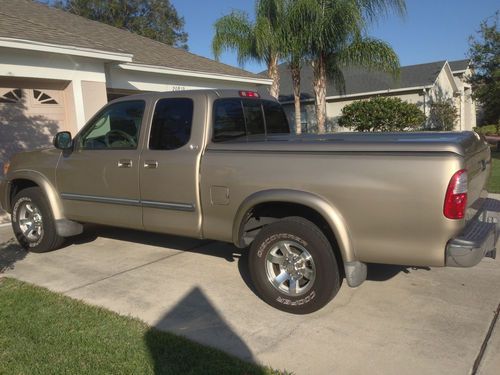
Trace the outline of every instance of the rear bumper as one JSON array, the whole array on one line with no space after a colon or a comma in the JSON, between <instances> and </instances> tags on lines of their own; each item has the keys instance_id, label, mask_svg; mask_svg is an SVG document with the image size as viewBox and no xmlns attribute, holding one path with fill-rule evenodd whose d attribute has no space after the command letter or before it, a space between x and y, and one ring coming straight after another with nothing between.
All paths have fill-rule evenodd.
<instances>
[{"instance_id":1,"label":"rear bumper","mask_svg":"<svg viewBox=\"0 0 500 375\"><path fill-rule=\"evenodd\" d=\"M446 266L457 267L471 267L476 265L485 257L496 258L496 244L499 232L498 225L498 211L489 211L486 206L485 209L466 225L464 229L457 237L450 240L447 245L446 250ZM488 206L498 206L495 201L488 199L488 201L494 201Z\"/></svg>"}]
</instances>

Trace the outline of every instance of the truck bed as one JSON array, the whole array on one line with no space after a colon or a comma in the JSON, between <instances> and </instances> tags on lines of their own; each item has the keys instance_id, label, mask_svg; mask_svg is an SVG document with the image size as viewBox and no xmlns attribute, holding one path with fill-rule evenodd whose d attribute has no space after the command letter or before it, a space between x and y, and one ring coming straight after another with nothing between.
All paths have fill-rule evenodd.
<instances>
[{"instance_id":1,"label":"truck bed","mask_svg":"<svg viewBox=\"0 0 500 375\"><path fill-rule=\"evenodd\" d=\"M290 134L276 135L256 135L238 138L217 143L211 143L207 148L214 150L236 150L275 151L310 152L451 152L463 156L474 153L486 147L486 143L480 140L479 135L473 132L448 132L382 133L340 133L320 135L294 135Z\"/></svg>"}]
</instances>

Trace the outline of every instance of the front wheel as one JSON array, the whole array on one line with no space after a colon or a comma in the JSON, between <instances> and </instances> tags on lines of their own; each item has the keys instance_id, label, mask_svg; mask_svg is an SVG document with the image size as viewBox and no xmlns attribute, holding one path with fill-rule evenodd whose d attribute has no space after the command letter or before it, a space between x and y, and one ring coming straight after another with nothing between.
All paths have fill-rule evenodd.
<instances>
[{"instance_id":1,"label":"front wheel","mask_svg":"<svg viewBox=\"0 0 500 375\"><path fill-rule=\"evenodd\" d=\"M256 237L250 249L249 262L251 278L261 298L269 304L281 310L296 314L305 314L313 312L325 306L336 294L340 287L340 275L334 252L329 242L323 233L315 224L301 217L289 217L273 223L263 228Z\"/></svg>"},{"instance_id":2,"label":"front wheel","mask_svg":"<svg viewBox=\"0 0 500 375\"><path fill-rule=\"evenodd\" d=\"M12 221L12 225L15 236L22 247L29 251L38 253L45 252L59 248L63 244L64 238L59 236L56 231L54 219L46 198L40 188L34 187L21 190L15 197L13 202Z\"/></svg>"}]
</instances>

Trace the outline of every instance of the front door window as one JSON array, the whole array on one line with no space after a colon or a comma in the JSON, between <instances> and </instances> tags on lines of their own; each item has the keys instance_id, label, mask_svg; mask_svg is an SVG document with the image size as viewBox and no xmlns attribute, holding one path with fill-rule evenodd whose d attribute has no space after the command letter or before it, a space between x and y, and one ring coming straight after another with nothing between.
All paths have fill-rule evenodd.
<instances>
[{"instance_id":1,"label":"front door window","mask_svg":"<svg viewBox=\"0 0 500 375\"><path fill-rule=\"evenodd\" d=\"M145 105L144 101L138 100L136 101L127 101L115 103L106 107L86 126L78 140L78 148L87 150L98 149L136 149L137 147Z\"/></svg>"}]
</instances>

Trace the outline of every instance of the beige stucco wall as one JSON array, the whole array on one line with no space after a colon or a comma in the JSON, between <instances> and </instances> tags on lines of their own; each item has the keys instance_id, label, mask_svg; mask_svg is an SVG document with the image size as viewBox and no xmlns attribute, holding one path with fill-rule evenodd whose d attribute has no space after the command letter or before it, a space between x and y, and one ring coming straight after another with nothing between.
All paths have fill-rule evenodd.
<instances>
[{"instance_id":1,"label":"beige stucco wall","mask_svg":"<svg viewBox=\"0 0 500 375\"><path fill-rule=\"evenodd\" d=\"M67 126L66 130L70 131L74 136L78 130L78 128L75 108L74 89L72 81L70 82L64 91L65 101L66 122Z\"/></svg>"},{"instance_id":2,"label":"beige stucco wall","mask_svg":"<svg viewBox=\"0 0 500 375\"><path fill-rule=\"evenodd\" d=\"M467 77L470 73L470 69L463 73L453 75L446 69L444 69L439 75L435 85L431 91L430 94L433 100L437 100L441 99L446 100L451 99L456 107L458 118L455 126L455 130L472 130L476 125L476 114L475 104L472 98L472 92L470 84L466 83Z\"/></svg>"},{"instance_id":3,"label":"beige stucco wall","mask_svg":"<svg viewBox=\"0 0 500 375\"><path fill-rule=\"evenodd\" d=\"M471 68L467 68L465 72L454 73L454 79L457 86L460 94L457 98L457 106L459 106L460 116L460 121L459 125L461 130L472 130L476 125L476 104L472 97L472 90L471 86L467 81L468 77L472 74Z\"/></svg>"},{"instance_id":4,"label":"beige stucco wall","mask_svg":"<svg viewBox=\"0 0 500 375\"><path fill-rule=\"evenodd\" d=\"M83 102L85 118L85 121L87 121L98 111L107 103L107 98L106 85L104 82L86 81L82 81L81 84Z\"/></svg>"},{"instance_id":5,"label":"beige stucco wall","mask_svg":"<svg viewBox=\"0 0 500 375\"><path fill-rule=\"evenodd\" d=\"M453 100L454 96L454 91L456 87L455 85L454 78L451 74L448 69L444 68L438 75L434 85L430 90L429 95L432 100L449 100L449 99Z\"/></svg>"}]
</instances>

